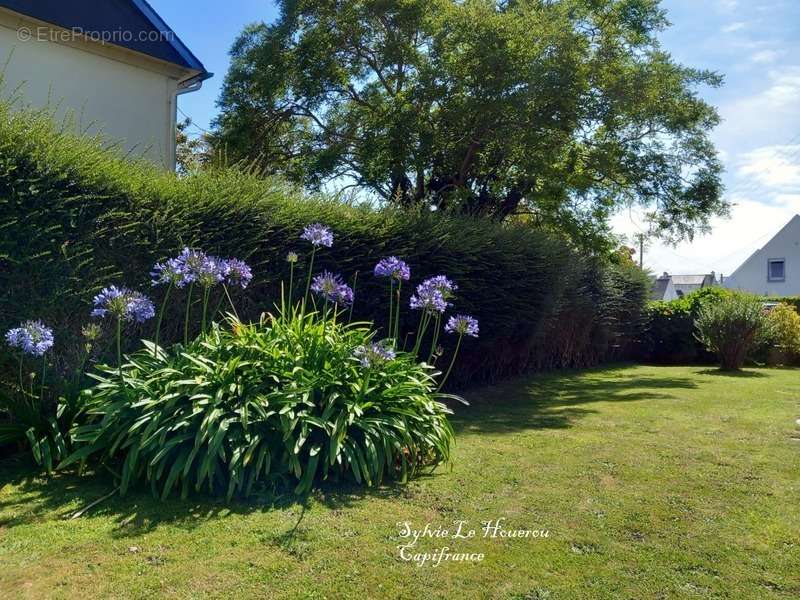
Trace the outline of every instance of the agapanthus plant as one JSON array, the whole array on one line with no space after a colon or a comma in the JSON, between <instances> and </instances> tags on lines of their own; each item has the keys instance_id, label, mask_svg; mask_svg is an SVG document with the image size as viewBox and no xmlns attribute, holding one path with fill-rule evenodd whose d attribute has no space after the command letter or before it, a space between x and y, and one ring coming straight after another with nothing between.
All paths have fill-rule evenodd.
<instances>
[{"instance_id":1,"label":"agapanthus plant","mask_svg":"<svg viewBox=\"0 0 800 600\"><path fill-rule=\"evenodd\" d=\"M291 251L286 254L286 260L290 266L290 272L288 294L289 306L293 306L293 292L294 272L295 266L299 259L298 253ZM282 296L282 302L283 300L283 294Z\"/></svg>"},{"instance_id":2,"label":"agapanthus plant","mask_svg":"<svg viewBox=\"0 0 800 600\"><path fill-rule=\"evenodd\" d=\"M246 289L252 280L253 276L252 271L249 265L240 259L233 258L221 261L224 278L222 283L224 292L234 314L238 318L238 314L230 294L228 287L237 287L241 289ZM205 323L203 328L205 331Z\"/></svg>"},{"instance_id":3,"label":"agapanthus plant","mask_svg":"<svg viewBox=\"0 0 800 600\"><path fill-rule=\"evenodd\" d=\"M301 235L301 239L308 241L315 247L323 246L326 247L331 247L333 243L333 233L329 228L319 223L315 223L307 226Z\"/></svg>"},{"instance_id":4,"label":"agapanthus plant","mask_svg":"<svg viewBox=\"0 0 800 600\"><path fill-rule=\"evenodd\" d=\"M301 235L300 238L309 242L312 244L312 250L309 261L306 287L303 299L303 313L305 310L305 306L307 302L310 288L316 251L318 247L331 247L333 244L333 233L329 228L319 223L315 223L307 226Z\"/></svg>"},{"instance_id":5,"label":"agapanthus plant","mask_svg":"<svg viewBox=\"0 0 800 600\"><path fill-rule=\"evenodd\" d=\"M123 322L143 323L155 316L155 307L151 300L141 293L124 287L119 287L111 285L103 289L94 299L94 308L91 312L91 316L103 318L108 317L116 319L116 341L118 365L122 364L121 342Z\"/></svg>"},{"instance_id":6,"label":"agapanthus plant","mask_svg":"<svg viewBox=\"0 0 800 600\"><path fill-rule=\"evenodd\" d=\"M158 346L161 326L164 314L171 292L174 287L183 287L185 284L184 274L185 268L184 261L179 258L171 258L155 264L151 273L151 282L153 286L157 286L166 285L167 287L162 301L157 320L156 325L154 341L154 353Z\"/></svg>"},{"instance_id":7,"label":"agapanthus plant","mask_svg":"<svg viewBox=\"0 0 800 600\"><path fill-rule=\"evenodd\" d=\"M366 368L373 368L381 365L396 358L396 352L387 344L373 342L369 344L357 347L354 352L354 356L358 359L362 366Z\"/></svg>"},{"instance_id":8,"label":"agapanthus plant","mask_svg":"<svg viewBox=\"0 0 800 600\"><path fill-rule=\"evenodd\" d=\"M348 285L344 283L340 275L324 271L313 278L311 286L311 290L319 295L324 299L326 306L328 302L334 303L338 306L348 306L352 304L354 297L354 292Z\"/></svg>"},{"instance_id":9,"label":"agapanthus plant","mask_svg":"<svg viewBox=\"0 0 800 600\"><path fill-rule=\"evenodd\" d=\"M46 326L40 320L31 320L21 324L19 327L9 330L6 334L6 340L10 347L21 350L22 353L37 357L43 356L47 351L51 349L54 343L54 337L52 329Z\"/></svg>"},{"instance_id":10,"label":"agapanthus plant","mask_svg":"<svg viewBox=\"0 0 800 600\"><path fill-rule=\"evenodd\" d=\"M184 345L188 344L188 337L193 291L195 284L203 289L202 312L202 332L207 329L208 304L212 288L221 283L232 310L237 313L227 286L245 289L254 277L248 264L238 259L222 259L196 249L184 248L178 256L156 264L151 273L153 285L168 285L160 310L156 328L155 344L157 348L161 323L172 287L184 288L188 286L188 291L184 322Z\"/></svg>"},{"instance_id":11,"label":"agapanthus plant","mask_svg":"<svg viewBox=\"0 0 800 600\"><path fill-rule=\"evenodd\" d=\"M42 374L40 398L43 396L46 365L45 355L52 347L54 343L54 331L39 320L29 320L8 331L5 337L9 347L19 350L19 382L20 392L24 394L23 366L25 354L42 359ZM33 395L33 388L30 393Z\"/></svg>"},{"instance_id":12,"label":"agapanthus plant","mask_svg":"<svg viewBox=\"0 0 800 600\"><path fill-rule=\"evenodd\" d=\"M445 383L451 372L456 360L462 340L465 336L470 337L477 338L479 334L479 323L473 316L459 314L449 318L445 326L445 332L459 335L456 345L449 367L439 385L440 390Z\"/></svg>"},{"instance_id":13,"label":"agapanthus plant","mask_svg":"<svg viewBox=\"0 0 800 600\"><path fill-rule=\"evenodd\" d=\"M410 279L410 268L406 262L395 256L390 256L379 261L374 268L374 275L377 277L389 277L390 285L389 320L387 329L389 338L394 339L396 345L399 334L399 324L400 306L402 282ZM394 300L396 296L396 304Z\"/></svg>"},{"instance_id":14,"label":"agapanthus plant","mask_svg":"<svg viewBox=\"0 0 800 600\"><path fill-rule=\"evenodd\" d=\"M438 275L427 279L417 286L415 295L410 298L410 308L421 311L421 315L414 350L414 354L418 353L423 338L432 320L435 324L434 333L428 358L429 362L434 356L439 334L442 315L452 304L448 300L453 297L454 293L458 286L444 275Z\"/></svg>"}]
</instances>

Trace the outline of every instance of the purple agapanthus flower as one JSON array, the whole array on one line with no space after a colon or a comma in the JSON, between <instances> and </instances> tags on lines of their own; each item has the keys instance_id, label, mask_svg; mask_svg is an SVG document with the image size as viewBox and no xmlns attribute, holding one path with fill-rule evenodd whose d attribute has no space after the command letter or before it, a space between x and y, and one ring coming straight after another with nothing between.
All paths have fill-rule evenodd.
<instances>
[{"instance_id":1,"label":"purple agapanthus flower","mask_svg":"<svg viewBox=\"0 0 800 600\"><path fill-rule=\"evenodd\" d=\"M54 339L53 330L45 325L39 320L27 321L23 323L17 328L12 329L7 332L5 337L8 344L13 348L17 348L28 354L39 357L44 355L54 344Z\"/></svg>"},{"instance_id":2,"label":"purple agapanthus flower","mask_svg":"<svg viewBox=\"0 0 800 600\"><path fill-rule=\"evenodd\" d=\"M155 316L155 307L152 301L141 293L123 287L119 288L113 285L105 288L94 298L94 308L90 315L94 317L101 317L112 316L127 321L141 323Z\"/></svg>"},{"instance_id":3,"label":"purple agapanthus flower","mask_svg":"<svg viewBox=\"0 0 800 600\"><path fill-rule=\"evenodd\" d=\"M432 313L435 312L441 313L445 312L449 305L440 291L430 288L422 288L422 286L418 286L416 294L411 297L410 302L410 308L417 310L424 310Z\"/></svg>"},{"instance_id":4,"label":"purple agapanthus flower","mask_svg":"<svg viewBox=\"0 0 800 600\"><path fill-rule=\"evenodd\" d=\"M326 271L313 277L311 285L311 290L320 295L327 300L342 305L348 305L352 304L354 297L353 290L343 282L340 276Z\"/></svg>"},{"instance_id":5,"label":"purple agapanthus flower","mask_svg":"<svg viewBox=\"0 0 800 600\"><path fill-rule=\"evenodd\" d=\"M407 263L395 256L381 259L374 267L374 275L380 277L389 277L395 280L409 280L410 276L410 269Z\"/></svg>"},{"instance_id":6,"label":"purple agapanthus flower","mask_svg":"<svg viewBox=\"0 0 800 600\"><path fill-rule=\"evenodd\" d=\"M245 262L238 259L230 259L223 262L225 283L232 286L238 286L243 289L248 286L253 277L251 269Z\"/></svg>"},{"instance_id":7,"label":"purple agapanthus flower","mask_svg":"<svg viewBox=\"0 0 800 600\"><path fill-rule=\"evenodd\" d=\"M307 226L304 230L300 237L305 240L309 241L313 245L317 247L322 246L331 247L333 243L333 233L329 228L319 223L315 223Z\"/></svg>"},{"instance_id":8,"label":"purple agapanthus flower","mask_svg":"<svg viewBox=\"0 0 800 600\"><path fill-rule=\"evenodd\" d=\"M354 352L354 356L358 359L363 367L368 368L380 365L391 360L395 359L396 355L395 351L391 348L383 344L373 342L367 345L357 347Z\"/></svg>"},{"instance_id":9,"label":"purple agapanthus flower","mask_svg":"<svg viewBox=\"0 0 800 600\"><path fill-rule=\"evenodd\" d=\"M445 326L445 331L471 337L477 338L479 333L479 325L477 319L468 315L456 315L449 318Z\"/></svg>"},{"instance_id":10,"label":"purple agapanthus flower","mask_svg":"<svg viewBox=\"0 0 800 600\"><path fill-rule=\"evenodd\" d=\"M350 286L346 284L342 284L337 291L335 302L342 306L349 306L353 304L354 298L354 291Z\"/></svg>"},{"instance_id":11,"label":"purple agapanthus flower","mask_svg":"<svg viewBox=\"0 0 800 600\"><path fill-rule=\"evenodd\" d=\"M182 274L176 285L181 288L189 284L195 283L204 287L211 287L225 280L225 261L217 257L209 255L199 250L184 248L175 260L176 269Z\"/></svg>"},{"instance_id":12,"label":"purple agapanthus flower","mask_svg":"<svg viewBox=\"0 0 800 600\"><path fill-rule=\"evenodd\" d=\"M438 275L427 279L422 282L421 286L437 290L447 299L451 298L458 287L456 284L444 275Z\"/></svg>"},{"instance_id":13,"label":"purple agapanthus flower","mask_svg":"<svg viewBox=\"0 0 800 600\"><path fill-rule=\"evenodd\" d=\"M178 258L172 258L155 264L151 273L151 281L153 286L164 285L171 285L182 286L182 281L184 277L184 270L182 261Z\"/></svg>"}]
</instances>

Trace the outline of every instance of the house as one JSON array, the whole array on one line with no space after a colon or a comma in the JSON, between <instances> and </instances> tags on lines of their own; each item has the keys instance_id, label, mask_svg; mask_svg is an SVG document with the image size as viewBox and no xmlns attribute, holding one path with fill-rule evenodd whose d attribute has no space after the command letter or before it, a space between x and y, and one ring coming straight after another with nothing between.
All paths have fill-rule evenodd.
<instances>
[{"instance_id":1,"label":"house","mask_svg":"<svg viewBox=\"0 0 800 600\"><path fill-rule=\"evenodd\" d=\"M651 300L662 300L667 301L676 299L678 297L676 293L672 279L666 272L662 276L655 279L651 291Z\"/></svg>"},{"instance_id":2,"label":"house","mask_svg":"<svg viewBox=\"0 0 800 600\"><path fill-rule=\"evenodd\" d=\"M671 275L665 272L659 277L655 279L651 292L651 300L671 300L682 297L687 294L700 289L716 285L717 281L715 273L695 275Z\"/></svg>"},{"instance_id":3,"label":"house","mask_svg":"<svg viewBox=\"0 0 800 600\"><path fill-rule=\"evenodd\" d=\"M203 81L212 76L145 0L0 0L0 72L3 80L1 93L4 98L13 97L23 105L51 109L58 120L69 114L80 132L100 133L123 152L143 156L169 170L175 166L177 96L200 88Z\"/></svg>"},{"instance_id":4,"label":"house","mask_svg":"<svg viewBox=\"0 0 800 600\"><path fill-rule=\"evenodd\" d=\"M789 296L800 295L800 214L793 217L766 245L756 251L724 281L724 287L769 296Z\"/></svg>"}]
</instances>

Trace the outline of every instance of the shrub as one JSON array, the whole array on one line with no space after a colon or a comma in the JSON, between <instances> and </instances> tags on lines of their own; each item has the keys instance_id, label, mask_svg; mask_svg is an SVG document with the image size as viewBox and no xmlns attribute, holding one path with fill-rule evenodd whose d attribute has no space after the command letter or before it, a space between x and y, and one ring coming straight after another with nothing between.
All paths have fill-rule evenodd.
<instances>
[{"instance_id":1,"label":"shrub","mask_svg":"<svg viewBox=\"0 0 800 600\"><path fill-rule=\"evenodd\" d=\"M667 364L706 363L715 360L715 355L707 350L703 344L695 335L695 322L701 308L706 305L715 303L728 296L730 292L722 287L710 287L700 289L675 300L667 301L654 301L647 304L645 319L646 323L640 349L640 356L644 361Z\"/></svg>"},{"instance_id":2,"label":"shrub","mask_svg":"<svg viewBox=\"0 0 800 600\"><path fill-rule=\"evenodd\" d=\"M88 423L72 431L78 448L65 464L96 458L120 474L122 493L134 482L147 482L163 499L175 488L184 496L190 491L206 488L215 493L248 495L255 484L292 480L297 494L307 491L316 479L350 479L372 485L388 478L403 480L423 469L449 461L453 434L431 367L418 363L413 355L401 352L392 358L372 346L374 333L362 325L349 325L292 311L287 315L265 316L256 324L249 325L233 320L230 327L216 326L186 347L167 352L151 344L130 356L120 369L102 368L97 385L87 392Z\"/></svg>"},{"instance_id":3,"label":"shrub","mask_svg":"<svg viewBox=\"0 0 800 600\"><path fill-rule=\"evenodd\" d=\"M800 316L794 306L784 303L779 303L769 311L769 319L771 327L771 342L778 353L778 359L774 362L797 362L800 358Z\"/></svg>"},{"instance_id":4,"label":"shrub","mask_svg":"<svg viewBox=\"0 0 800 600\"><path fill-rule=\"evenodd\" d=\"M721 298L718 302L704 304L700 309L695 324L698 338L708 350L717 354L722 370L739 370L750 352L769 340L771 329L769 318L762 299L752 295L741 293L730 293Z\"/></svg>"},{"instance_id":5,"label":"shrub","mask_svg":"<svg viewBox=\"0 0 800 600\"><path fill-rule=\"evenodd\" d=\"M48 117L0 106L0 328L8 328L21 318L40 317L56 329L56 340L75 340L86 321L92 298L110 282L139 291L150 285L146 274L155 262L177 253L183 246L200 247L220 256L236 256L250 262L256 277L235 299L243 320L253 319L279 295L279 280L288 278L289 264L276 258L297 247L299 234L307 224L322 221L334 228L343 243L320 252L316 258L318 270L336 267L358 289L353 317L387 327L383 306L388 284L369 275L378 259L394 253L411 265L413 282L403 286L398 328L401 338L417 326L416 316L406 309L414 286L425 277L445 273L459 284L458 307L481 320L482 337L465 349L450 379L454 387L515 375L530 369L589 366L605 359L625 356L632 340L638 337L647 285L640 272L579 252L557 235L520 224L494 224L483 220L412 211L382 210L305 197L279 180L261 178L236 168L179 177L119 158L92 142L54 129ZM56 372L71 373L82 359L79 346L60 345ZM164 319L163 342L183 339L181 308L173 308ZM0 368L7 378L14 378L14 357L0 353ZM150 321L131 332L150 338L156 324ZM455 338L442 339L445 354L453 353ZM160 289L154 298L158 306L164 294ZM216 295L209 302L216 307L222 299ZM103 339L110 340L114 333L107 329ZM113 344L104 356L114 356ZM129 341L123 352L135 348ZM197 323L189 337L200 331Z\"/></svg>"}]
</instances>

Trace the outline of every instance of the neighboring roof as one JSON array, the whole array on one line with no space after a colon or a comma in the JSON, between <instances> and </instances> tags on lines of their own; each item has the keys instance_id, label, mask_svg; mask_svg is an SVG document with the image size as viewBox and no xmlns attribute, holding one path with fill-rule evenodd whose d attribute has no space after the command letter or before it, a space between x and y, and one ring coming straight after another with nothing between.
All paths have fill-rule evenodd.
<instances>
[{"instance_id":1,"label":"neighboring roof","mask_svg":"<svg viewBox=\"0 0 800 600\"><path fill-rule=\"evenodd\" d=\"M707 278L712 277L709 275L672 275L671 278L675 285L697 285L702 286L706 282Z\"/></svg>"},{"instance_id":2,"label":"neighboring roof","mask_svg":"<svg viewBox=\"0 0 800 600\"><path fill-rule=\"evenodd\" d=\"M71 30L78 29L90 34L113 36L107 43L126 48L203 74L207 73L206 69L145 0L0 0L0 6L24 15ZM119 32L125 32L125 37L121 36Z\"/></svg>"},{"instance_id":3,"label":"neighboring roof","mask_svg":"<svg viewBox=\"0 0 800 600\"><path fill-rule=\"evenodd\" d=\"M651 300L662 300L664 299L671 280L669 277L665 278L657 278L654 282L651 291Z\"/></svg>"}]
</instances>

